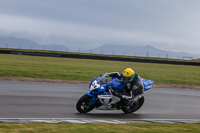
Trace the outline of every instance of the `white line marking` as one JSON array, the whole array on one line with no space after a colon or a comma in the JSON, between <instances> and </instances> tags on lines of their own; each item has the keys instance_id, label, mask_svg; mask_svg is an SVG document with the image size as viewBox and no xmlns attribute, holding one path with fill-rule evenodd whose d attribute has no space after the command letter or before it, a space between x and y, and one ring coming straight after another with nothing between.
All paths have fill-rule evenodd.
<instances>
[{"instance_id":1,"label":"white line marking","mask_svg":"<svg viewBox=\"0 0 200 133\"><path fill-rule=\"evenodd\" d=\"M89 118L56 118L0 118L1 123L2 122L13 123L11 122L28 123L47 123L57 123L61 122L76 123L84 124L85 123L114 123L118 124L127 123L149 123L153 122L162 123L195 123L200 122L200 119L98 119L100 120Z\"/></svg>"}]
</instances>

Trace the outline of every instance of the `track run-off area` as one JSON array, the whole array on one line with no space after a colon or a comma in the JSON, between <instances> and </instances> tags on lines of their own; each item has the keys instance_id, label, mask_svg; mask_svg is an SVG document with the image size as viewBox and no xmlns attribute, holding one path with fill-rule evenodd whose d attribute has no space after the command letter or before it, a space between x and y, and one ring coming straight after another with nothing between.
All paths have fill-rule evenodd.
<instances>
[{"instance_id":1,"label":"track run-off area","mask_svg":"<svg viewBox=\"0 0 200 133\"><path fill-rule=\"evenodd\" d=\"M9 81L0 81L0 121L7 122L22 122L26 123L35 122L41 122L56 123L60 122L81 123L118 123L141 122L160 122L173 123L180 122L187 123L200 122L200 90L188 89L162 88L153 88L149 90L144 92L145 100L144 105L137 112L130 114L126 114L119 110L106 111L94 110L86 114L80 114L76 109L76 103L80 97L88 91L88 84L79 84L57 83L35 82Z\"/></svg>"}]
</instances>

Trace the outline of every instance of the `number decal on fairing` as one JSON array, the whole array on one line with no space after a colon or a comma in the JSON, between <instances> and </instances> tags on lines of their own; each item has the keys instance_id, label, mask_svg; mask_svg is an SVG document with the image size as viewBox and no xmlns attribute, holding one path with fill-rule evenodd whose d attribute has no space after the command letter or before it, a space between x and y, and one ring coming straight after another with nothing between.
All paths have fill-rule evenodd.
<instances>
[{"instance_id":1,"label":"number decal on fairing","mask_svg":"<svg viewBox=\"0 0 200 133\"><path fill-rule=\"evenodd\" d=\"M92 86L95 88L98 86L94 83L92 83Z\"/></svg>"},{"instance_id":2,"label":"number decal on fairing","mask_svg":"<svg viewBox=\"0 0 200 133\"><path fill-rule=\"evenodd\" d=\"M96 80L91 84L90 89L90 91L96 89L96 88L100 87L100 83L99 85Z\"/></svg>"}]
</instances>

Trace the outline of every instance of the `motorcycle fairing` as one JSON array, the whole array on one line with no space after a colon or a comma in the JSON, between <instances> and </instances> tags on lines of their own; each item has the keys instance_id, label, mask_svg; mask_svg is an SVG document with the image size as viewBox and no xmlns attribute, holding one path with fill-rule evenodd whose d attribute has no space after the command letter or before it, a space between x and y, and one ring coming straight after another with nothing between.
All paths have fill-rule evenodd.
<instances>
[{"instance_id":1,"label":"motorcycle fairing","mask_svg":"<svg viewBox=\"0 0 200 133\"><path fill-rule=\"evenodd\" d=\"M144 87L144 91L146 91L152 88L152 86L154 82L151 80L149 80L142 78L143 83Z\"/></svg>"},{"instance_id":2,"label":"motorcycle fairing","mask_svg":"<svg viewBox=\"0 0 200 133\"><path fill-rule=\"evenodd\" d=\"M106 90L108 86L112 86L112 89L117 92L122 92L125 86L123 82L121 82L118 78L114 78L110 79L110 82L106 84L98 84L97 81L104 76L106 75L104 74L99 77L95 77L91 82L89 86L90 91L86 94L92 97L93 97L89 103L90 107L98 97L98 95L111 95L110 92L106 91ZM148 80L143 78L142 80L143 82L144 87L144 91L145 91L149 90L152 86L154 82L152 80Z\"/></svg>"}]
</instances>

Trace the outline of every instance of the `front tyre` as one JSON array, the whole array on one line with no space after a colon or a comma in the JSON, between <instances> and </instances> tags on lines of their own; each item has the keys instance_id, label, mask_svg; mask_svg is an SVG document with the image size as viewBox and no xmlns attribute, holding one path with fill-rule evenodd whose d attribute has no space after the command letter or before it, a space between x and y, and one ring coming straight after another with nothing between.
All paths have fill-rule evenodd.
<instances>
[{"instance_id":1,"label":"front tyre","mask_svg":"<svg viewBox=\"0 0 200 133\"><path fill-rule=\"evenodd\" d=\"M137 100L139 101L134 102L132 106L123 107L122 110L124 113L132 113L136 111L141 108L142 104L143 105L145 98L144 100L144 96L143 96L139 99Z\"/></svg>"},{"instance_id":2,"label":"front tyre","mask_svg":"<svg viewBox=\"0 0 200 133\"><path fill-rule=\"evenodd\" d=\"M86 95L88 94L86 94L82 96L78 101L76 105L76 108L78 112L82 113L86 113L94 109L96 107L91 105L91 106L88 105L92 98L93 97Z\"/></svg>"}]
</instances>

